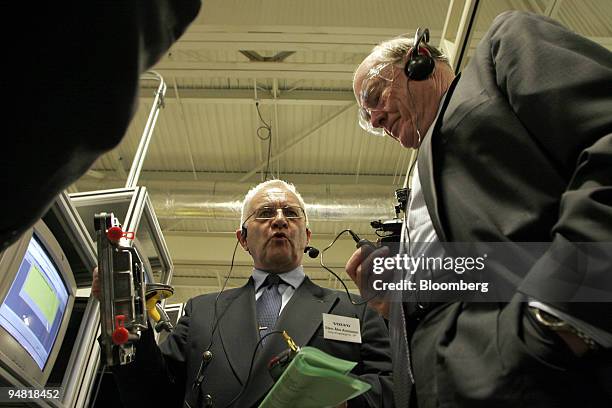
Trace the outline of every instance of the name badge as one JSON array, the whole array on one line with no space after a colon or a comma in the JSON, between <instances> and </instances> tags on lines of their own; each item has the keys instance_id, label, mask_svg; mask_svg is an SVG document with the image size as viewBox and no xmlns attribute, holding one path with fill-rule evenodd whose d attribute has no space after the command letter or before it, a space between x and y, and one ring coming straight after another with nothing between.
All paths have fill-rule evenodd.
<instances>
[{"instance_id":1,"label":"name badge","mask_svg":"<svg viewBox=\"0 0 612 408\"><path fill-rule=\"evenodd\" d=\"M361 343L360 321L356 318L322 313L323 320L324 338L326 339L343 341L357 343Z\"/></svg>"}]
</instances>

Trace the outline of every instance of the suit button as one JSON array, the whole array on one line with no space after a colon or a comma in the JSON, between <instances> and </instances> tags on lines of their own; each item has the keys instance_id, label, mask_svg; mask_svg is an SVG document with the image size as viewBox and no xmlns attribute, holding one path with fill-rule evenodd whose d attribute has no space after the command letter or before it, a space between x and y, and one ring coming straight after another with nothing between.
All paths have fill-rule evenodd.
<instances>
[{"instance_id":1,"label":"suit button","mask_svg":"<svg viewBox=\"0 0 612 408\"><path fill-rule=\"evenodd\" d=\"M213 405L213 399L211 395L207 394L204 397L204 406L207 407L212 407Z\"/></svg>"},{"instance_id":2,"label":"suit button","mask_svg":"<svg viewBox=\"0 0 612 408\"><path fill-rule=\"evenodd\" d=\"M210 351L208 350L203 353L203 357L202 357L204 362L208 362L212 359L213 355L214 354Z\"/></svg>"}]
</instances>

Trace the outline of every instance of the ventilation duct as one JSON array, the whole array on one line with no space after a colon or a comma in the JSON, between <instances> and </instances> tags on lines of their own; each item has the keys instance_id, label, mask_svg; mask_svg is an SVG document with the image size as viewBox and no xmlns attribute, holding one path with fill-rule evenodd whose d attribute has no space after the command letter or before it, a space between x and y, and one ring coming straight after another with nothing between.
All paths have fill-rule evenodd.
<instances>
[{"instance_id":1,"label":"ventilation duct","mask_svg":"<svg viewBox=\"0 0 612 408\"><path fill-rule=\"evenodd\" d=\"M390 217L394 216L393 208L396 203L393 189L389 187L384 187L372 185L324 185L318 186L301 184L299 188L300 193L306 203L306 210L310 221L351 221L368 222L377 217ZM176 190L170 191L153 187L148 190L157 216L161 218L235 220L240 218L242 201L246 193L253 185L245 183L216 183L210 189Z\"/></svg>"}]
</instances>

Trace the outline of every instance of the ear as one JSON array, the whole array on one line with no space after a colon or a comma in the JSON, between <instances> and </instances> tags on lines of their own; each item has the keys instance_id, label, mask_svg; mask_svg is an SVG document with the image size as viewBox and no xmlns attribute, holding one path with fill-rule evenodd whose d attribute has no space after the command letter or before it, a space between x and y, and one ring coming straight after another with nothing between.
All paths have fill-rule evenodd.
<instances>
[{"instance_id":1,"label":"ear","mask_svg":"<svg viewBox=\"0 0 612 408\"><path fill-rule=\"evenodd\" d=\"M248 251L248 247L246 238L244 238L242 233L242 229L238 229L237 231L236 229L236 235L237 239L240 243L244 250Z\"/></svg>"},{"instance_id":2,"label":"ear","mask_svg":"<svg viewBox=\"0 0 612 408\"><path fill-rule=\"evenodd\" d=\"M308 245L309 244L311 240L311 236L312 234L310 229L308 228L306 228L306 232L307 240L306 244Z\"/></svg>"}]
</instances>

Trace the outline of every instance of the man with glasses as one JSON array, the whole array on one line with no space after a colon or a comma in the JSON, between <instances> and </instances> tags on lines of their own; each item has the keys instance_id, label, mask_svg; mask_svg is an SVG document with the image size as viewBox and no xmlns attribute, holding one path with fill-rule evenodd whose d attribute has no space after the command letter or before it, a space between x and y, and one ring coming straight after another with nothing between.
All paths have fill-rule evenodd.
<instances>
[{"instance_id":1,"label":"man with glasses","mask_svg":"<svg viewBox=\"0 0 612 408\"><path fill-rule=\"evenodd\" d=\"M285 330L299 346L312 346L337 357L358 363L351 373L372 386L369 391L344 403L342 407L389 407L393 405L388 331L382 318L365 304L353 305L344 293L320 287L312 282L305 274L301 261L311 237L304 201L293 185L280 180L271 180L259 184L248 192L243 202L240 226L236 233L239 244L252 256L254 269L251 277L242 287L196 297L187 302L184 315L166 341L157 348L149 329L137 345L136 362L113 369L126 406L143 406L142 381L146 377L150 388L161 392L147 392L155 396L151 403L182 406L183 398L189 406L244 407L257 406L274 384L267 367L269 361L287 348L287 344L277 331ZM332 323L349 324L349 330L359 332L344 339L335 338L322 324L324 315ZM259 341L259 351L254 354Z\"/></svg>"},{"instance_id":2,"label":"man with glasses","mask_svg":"<svg viewBox=\"0 0 612 408\"><path fill-rule=\"evenodd\" d=\"M610 250L596 254L606 259L581 270L586 258L574 243L612 243L612 69L612 54L606 49L574 33L549 18L529 13L506 12L496 18L461 74L456 76L439 51L426 44L426 35L418 30L415 41L401 37L379 44L357 69L353 84L360 111L360 125L373 134L390 136L404 147L417 149L417 162L413 168L404 233L411 243L460 242L503 242L516 251L518 243L546 242L545 256L530 259L525 268L515 268L522 254L517 251L516 264L489 266L516 286L507 300L494 303L457 302L381 301L373 305L390 320L396 406L440 407L511 406L539 407L612 406L612 295ZM356 250L345 269L358 285L369 280L373 258L386 255L386 248L373 251ZM599 296L597 300L579 296L585 292Z\"/></svg>"}]
</instances>

